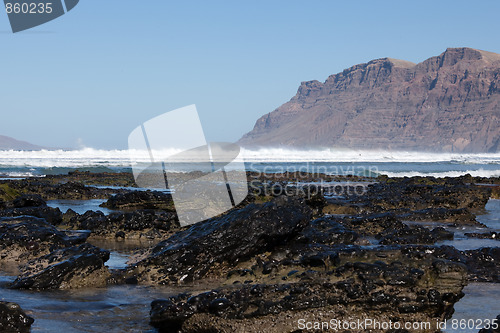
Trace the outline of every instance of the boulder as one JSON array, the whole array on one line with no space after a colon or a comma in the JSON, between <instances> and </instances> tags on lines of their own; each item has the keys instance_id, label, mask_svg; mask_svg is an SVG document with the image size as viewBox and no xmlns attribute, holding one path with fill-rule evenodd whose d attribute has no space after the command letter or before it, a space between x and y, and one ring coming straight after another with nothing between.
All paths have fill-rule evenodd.
<instances>
[{"instance_id":1,"label":"boulder","mask_svg":"<svg viewBox=\"0 0 500 333\"><path fill-rule=\"evenodd\" d=\"M0 331L7 333L26 333L30 332L30 328L34 321L34 319L29 316L23 311L19 305L15 303L9 302L0 301Z\"/></svg>"}]
</instances>

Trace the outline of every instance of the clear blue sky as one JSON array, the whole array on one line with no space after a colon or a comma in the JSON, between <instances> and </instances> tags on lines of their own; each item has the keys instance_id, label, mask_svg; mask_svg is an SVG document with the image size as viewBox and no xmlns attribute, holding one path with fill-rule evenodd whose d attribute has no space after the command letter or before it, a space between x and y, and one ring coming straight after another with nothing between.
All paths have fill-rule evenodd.
<instances>
[{"instance_id":1,"label":"clear blue sky","mask_svg":"<svg viewBox=\"0 0 500 333\"><path fill-rule=\"evenodd\" d=\"M500 53L500 1L342 1L249 1L81 0L79 5L62 17L37 28L16 34L11 33L6 14L0 13L1 64L0 79L0 133L42 145L56 147L77 147L79 143L95 148L126 148L128 133L141 123L164 112L193 103L197 105L208 141L234 141L253 127L256 119L287 101L294 95L301 81L317 79L323 81L329 76L355 64L382 57L392 57L418 62L442 52L448 47L467 46Z\"/></svg>"}]
</instances>

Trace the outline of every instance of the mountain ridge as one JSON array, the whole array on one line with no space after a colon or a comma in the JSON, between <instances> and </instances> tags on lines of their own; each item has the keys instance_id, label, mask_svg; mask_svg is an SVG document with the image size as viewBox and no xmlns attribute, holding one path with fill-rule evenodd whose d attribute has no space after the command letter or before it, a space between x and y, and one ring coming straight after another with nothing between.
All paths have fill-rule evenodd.
<instances>
[{"instance_id":1,"label":"mountain ridge","mask_svg":"<svg viewBox=\"0 0 500 333\"><path fill-rule=\"evenodd\" d=\"M8 136L0 135L0 150L40 150L45 148L25 141L21 141Z\"/></svg>"},{"instance_id":2,"label":"mountain ridge","mask_svg":"<svg viewBox=\"0 0 500 333\"><path fill-rule=\"evenodd\" d=\"M284 146L297 148L334 147L365 149L420 150L454 152L498 152L500 147L500 54L468 48L448 48L445 52L416 64L403 60L383 58L352 66L339 73L331 75L323 82L315 80L302 82L295 96L288 102L257 120L253 130L244 135L238 143L245 147L271 147Z\"/></svg>"}]
</instances>

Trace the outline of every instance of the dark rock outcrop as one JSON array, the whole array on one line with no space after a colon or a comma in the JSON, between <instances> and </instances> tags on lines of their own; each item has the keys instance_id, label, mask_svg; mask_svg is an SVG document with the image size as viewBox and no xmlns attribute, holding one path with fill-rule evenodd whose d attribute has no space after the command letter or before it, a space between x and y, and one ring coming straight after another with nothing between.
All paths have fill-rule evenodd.
<instances>
[{"instance_id":1,"label":"dark rock outcrop","mask_svg":"<svg viewBox=\"0 0 500 333\"><path fill-rule=\"evenodd\" d=\"M19 305L15 303L9 302L0 301L0 331L7 333L26 333L30 332L30 328L34 321L34 319L29 316L23 311Z\"/></svg>"},{"instance_id":2,"label":"dark rock outcrop","mask_svg":"<svg viewBox=\"0 0 500 333\"><path fill-rule=\"evenodd\" d=\"M463 296L462 288L465 284L466 268L460 264L436 259L429 255L416 256L389 249L371 252L359 251L343 254L338 264L333 266L305 268L303 274L296 274L295 282L288 282L261 284L242 284L224 287L200 294L182 294L166 300L157 300L152 303L151 312L151 324L164 332L180 330L184 332L212 331L223 332L244 331L297 332L299 319L322 322L325 318L340 319L347 315L353 320L371 318L381 321L393 321L423 320L434 321L450 318L453 311L453 304ZM372 262L357 262L359 258L370 259L379 259ZM362 328L350 332L363 332Z\"/></svg>"},{"instance_id":3,"label":"dark rock outcrop","mask_svg":"<svg viewBox=\"0 0 500 333\"><path fill-rule=\"evenodd\" d=\"M3 202L0 211L0 217L32 216L45 219L47 221L52 224L57 224L61 222L62 218L62 212L57 208L48 207L46 203L40 195L32 194L25 194L16 197L13 201Z\"/></svg>"},{"instance_id":4,"label":"dark rock outcrop","mask_svg":"<svg viewBox=\"0 0 500 333\"><path fill-rule=\"evenodd\" d=\"M117 212L106 215L99 211L88 211L84 214L80 215L69 209L63 216L63 225L72 229L81 230L90 230L93 237L113 238L117 237L129 239L137 239L141 238L150 239L159 239L164 238L176 231L180 230L180 226L176 214L172 212L168 212L151 210L138 210L131 212Z\"/></svg>"},{"instance_id":5,"label":"dark rock outcrop","mask_svg":"<svg viewBox=\"0 0 500 333\"><path fill-rule=\"evenodd\" d=\"M292 239L304 228L309 224L311 217L311 209L300 199L282 196L262 205L250 204L244 208L230 212L226 215L193 225L186 230L178 232L149 251L144 259L130 268L130 273L138 277L141 281L160 284L197 280L211 275L220 276L242 261L250 259L254 255L268 251Z\"/></svg>"},{"instance_id":6,"label":"dark rock outcrop","mask_svg":"<svg viewBox=\"0 0 500 333\"><path fill-rule=\"evenodd\" d=\"M442 258L456 262L463 263L468 268L468 280L476 282L489 282L500 283L500 247L484 248L473 250L460 251L453 247L449 246L430 247L410 246L406 248L412 250L410 251L425 253L431 253L438 258Z\"/></svg>"},{"instance_id":7,"label":"dark rock outcrop","mask_svg":"<svg viewBox=\"0 0 500 333\"><path fill-rule=\"evenodd\" d=\"M0 181L0 190L2 186L7 188L15 193L22 193L34 195L39 195L45 200L79 200L102 199L108 199L111 195L126 191L119 189L100 188L89 186L87 186L81 182L73 181L73 177L65 176L51 177L41 178L29 178L20 180L15 182L9 181ZM65 182L63 177L70 178Z\"/></svg>"},{"instance_id":8,"label":"dark rock outcrop","mask_svg":"<svg viewBox=\"0 0 500 333\"><path fill-rule=\"evenodd\" d=\"M108 260L110 255L109 251L102 250L89 244L85 243L77 247L72 247L56 250L46 255L31 261L21 268L21 273L10 287L14 289L33 289L37 290L50 289L66 289L86 287L101 287L105 286L110 275L108 269L103 264Z\"/></svg>"},{"instance_id":9,"label":"dark rock outcrop","mask_svg":"<svg viewBox=\"0 0 500 333\"><path fill-rule=\"evenodd\" d=\"M78 244L83 243L88 235L82 234L72 237L54 227L43 219L32 217L25 216L11 218L5 217L0 219L0 259L7 261L14 261L20 263L25 263L30 260L49 253L55 249L62 248Z\"/></svg>"},{"instance_id":10,"label":"dark rock outcrop","mask_svg":"<svg viewBox=\"0 0 500 333\"><path fill-rule=\"evenodd\" d=\"M332 219L326 218L321 218L311 222L296 238L297 241L306 244L322 244L326 245L343 244L345 245L352 244L358 239L359 235L355 232L346 228L340 223Z\"/></svg>"},{"instance_id":11,"label":"dark rock outcrop","mask_svg":"<svg viewBox=\"0 0 500 333\"><path fill-rule=\"evenodd\" d=\"M142 209L155 209L172 211L174 209L171 195L162 192L149 190L147 191L132 191L124 193L120 193L113 196L101 206L111 209L129 210Z\"/></svg>"},{"instance_id":12,"label":"dark rock outcrop","mask_svg":"<svg viewBox=\"0 0 500 333\"><path fill-rule=\"evenodd\" d=\"M346 147L359 149L426 150L462 152L497 152L500 148L500 54L467 48L450 48L440 55L415 64L406 61L384 58L357 65L331 76L323 83L316 81L303 82L292 99L274 111L257 120L254 129L240 139L239 144L243 146L340 147Z\"/></svg>"},{"instance_id":13,"label":"dark rock outcrop","mask_svg":"<svg viewBox=\"0 0 500 333\"><path fill-rule=\"evenodd\" d=\"M465 233L465 236L472 238L484 239L488 239L499 240L500 242L500 232L490 231L492 232L486 233Z\"/></svg>"},{"instance_id":14,"label":"dark rock outcrop","mask_svg":"<svg viewBox=\"0 0 500 333\"><path fill-rule=\"evenodd\" d=\"M363 196L353 197L353 200L365 206L367 210L378 211L386 211L390 210L403 214L409 211L416 211L413 215L417 215L427 214L429 219L442 218L446 221L453 215L469 215L465 209L473 209L484 208L490 197L491 191L489 188L466 183L461 178L446 178L439 180L431 178L414 177L412 178L396 178L386 182L381 182L369 185L368 190ZM445 211L442 209L452 209L452 211ZM417 220L428 220L420 218ZM411 214L406 217L410 218Z\"/></svg>"}]
</instances>

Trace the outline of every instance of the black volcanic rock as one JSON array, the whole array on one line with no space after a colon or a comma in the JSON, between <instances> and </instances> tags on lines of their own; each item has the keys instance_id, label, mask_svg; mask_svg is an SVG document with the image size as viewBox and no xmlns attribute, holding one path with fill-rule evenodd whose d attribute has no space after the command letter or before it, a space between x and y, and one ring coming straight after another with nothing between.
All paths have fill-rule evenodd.
<instances>
[{"instance_id":1,"label":"black volcanic rock","mask_svg":"<svg viewBox=\"0 0 500 333\"><path fill-rule=\"evenodd\" d=\"M364 149L380 148L384 149L425 150L463 152L496 152L500 150L500 54L467 48L450 48L440 55L415 64L406 61L384 58L357 65L331 76L323 83L316 81L303 82L292 99L274 111L261 117L256 123L254 129L242 137L239 143L243 146L344 147Z\"/></svg>"},{"instance_id":2,"label":"black volcanic rock","mask_svg":"<svg viewBox=\"0 0 500 333\"><path fill-rule=\"evenodd\" d=\"M70 209L63 216L63 220L62 225L74 230L90 230L93 236L108 238L113 238L117 237L130 239L131 238L145 238L149 239L158 238L165 238L165 236L180 229L180 226L176 214L172 212L149 210L138 210L131 212L115 212L105 216L101 211L88 211L81 215Z\"/></svg>"},{"instance_id":3,"label":"black volcanic rock","mask_svg":"<svg viewBox=\"0 0 500 333\"><path fill-rule=\"evenodd\" d=\"M30 332L30 328L34 321L34 319L29 316L23 311L19 305L15 303L9 302L0 301L0 332L11 333L25 333Z\"/></svg>"},{"instance_id":4,"label":"black volcanic rock","mask_svg":"<svg viewBox=\"0 0 500 333\"><path fill-rule=\"evenodd\" d=\"M50 289L66 289L84 287L104 287L110 274L104 263L109 260L110 252L85 243L77 247L72 247L56 250L51 253L31 261L21 268L21 275L12 283L11 288L16 289L33 289L37 290Z\"/></svg>"},{"instance_id":5,"label":"black volcanic rock","mask_svg":"<svg viewBox=\"0 0 500 333\"><path fill-rule=\"evenodd\" d=\"M0 218L0 259L7 261L15 261L20 263L24 263L32 259L50 252L56 249L62 248L84 242L88 235L83 235L75 237L70 237L43 219L27 216L7 218L9 217Z\"/></svg>"},{"instance_id":6,"label":"black volcanic rock","mask_svg":"<svg viewBox=\"0 0 500 333\"><path fill-rule=\"evenodd\" d=\"M281 196L274 199L270 202L261 205L251 204L239 210L234 210L223 216L214 218L191 226L186 230L178 232L166 240L161 242L151 249L146 258L131 267L130 272L141 280L161 284L198 280L209 275L210 271L217 267L215 274L221 275L223 271L222 266L229 268L236 266L240 261L248 260L253 256L271 250L292 239L309 224L312 215L311 210L302 200L294 197Z\"/></svg>"},{"instance_id":7,"label":"black volcanic rock","mask_svg":"<svg viewBox=\"0 0 500 333\"><path fill-rule=\"evenodd\" d=\"M107 202L104 203L100 206L112 209L132 210L139 209L150 209L173 210L173 201L171 195L162 192L149 190L147 191L132 191L125 193L119 193L109 198Z\"/></svg>"},{"instance_id":8,"label":"black volcanic rock","mask_svg":"<svg viewBox=\"0 0 500 333\"><path fill-rule=\"evenodd\" d=\"M387 248L376 251L353 250L350 255L346 253L344 259L336 266L316 267L309 265L308 270L300 274L288 274L296 280L262 284L237 284L220 288L199 294L182 294L166 299L152 301L150 314L151 324L164 332L254 332L258 331L273 332L298 332L297 323L301 318L309 322L322 321L326 318L348 318L353 321L358 319L373 318L380 320L404 321L419 318L432 321L450 318L453 312L453 304L465 295L460 291L465 284L466 269L464 265L443 260L439 260L428 254L421 254L417 257L411 253L405 254L401 251ZM361 258L374 260L370 262L358 262ZM356 329L351 332L362 332L366 330Z\"/></svg>"}]
</instances>

